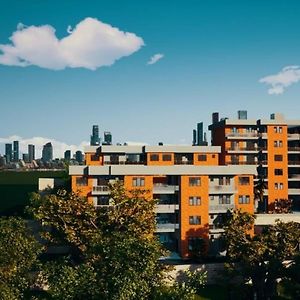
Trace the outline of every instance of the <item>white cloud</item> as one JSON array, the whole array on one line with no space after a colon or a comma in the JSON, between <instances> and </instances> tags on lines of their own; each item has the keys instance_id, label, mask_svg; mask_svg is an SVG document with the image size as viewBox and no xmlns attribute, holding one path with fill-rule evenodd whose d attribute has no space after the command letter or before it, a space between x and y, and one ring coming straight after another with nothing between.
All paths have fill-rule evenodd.
<instances>
[{"instance_id":1,"label":"white cloud","mask_svg":"<svg viewBox=\"0 0 300 300\"><path fill-rule=\"evenodd\" d=\"M72 145L74 144L69 145L63 142L58 141L54 139L41 137L36 137L28 138L26 139L16 135L12 136L6 137L0 138L1 153L4 154L4 144L7 143L11 143L16 140L20 142L19 143L20 153L28 153L28 144L34 144L35 148L36 158L40 158L41 157L43 145L44 145L49 142L51 142L53 147L53 154L54 158L62 158L64 155L64 151L67 150L71 150L73 156L77 150L79 150L83 151L85 146L89 146L89 143L85 141L82 142L78 145Z\"/></svg>"},{"instance_id":2,"label":"white cloud","mask_svg":"<svg viewBox=\"0 0 300 300\"><path fill-rule=\"evenodd\" d=\"M93 70L103 66L110 66L117 60L125 56L128 56L139 50L144 44L144 40L133 33L121 31L117 28L93 18L86 18L76 25L73 29L69 25L67 29L68 35L62 39L58 39L55 33L55 29L51 25L33 26L25 26L20 23L17 28L10 38L11 44L0 44L0 64L12 66L19 66L24 67L33 65L48 69L59 70L66 68L77 68L81 67Z\"/></svg>"},{"instance_id":3,"label":"white cloud","mask_svg":"<svg viewBox=\"0 0 300 300\"><path fill-rule=\"evenodd\" d=\"M164 54L162 54L158 53L158 54L153 55L147 63L149 65L155 64L157 62L164 57Z\"/></svg>"},{"instance_id":4,"label":"white cloud","mask_svg":"<svg viewBox=\"0 0 300 300\"><path fill-rule=\"evenodd\" d=\"M272 95L272 94L276 94L276 95L284 93L285 89L291 85L300 81L300 66L288 66L284 68L278 73L273 75L271 75L267 76L259 80L260 83L264 83L271 86L268 90L268 93Z\"/></svg>"}]
</instances>

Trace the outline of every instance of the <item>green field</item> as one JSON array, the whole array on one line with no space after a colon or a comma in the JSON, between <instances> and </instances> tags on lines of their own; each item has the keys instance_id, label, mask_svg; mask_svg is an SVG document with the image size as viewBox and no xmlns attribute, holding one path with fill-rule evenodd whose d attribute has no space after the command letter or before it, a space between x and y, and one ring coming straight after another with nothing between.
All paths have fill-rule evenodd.
<instances>
[{"instance_id":1,"label":"green field","mask_svg":"<svg viewBox=\"0 0 300 300\"><path fill-rule=\"evenodd\" d=\"M0 174L0 215L23 215L24 208L29 202L29 194L33 192L37 192L38 188L38 178L65 178L65 171L3 171Z\"/></svg>"}]
</instances>

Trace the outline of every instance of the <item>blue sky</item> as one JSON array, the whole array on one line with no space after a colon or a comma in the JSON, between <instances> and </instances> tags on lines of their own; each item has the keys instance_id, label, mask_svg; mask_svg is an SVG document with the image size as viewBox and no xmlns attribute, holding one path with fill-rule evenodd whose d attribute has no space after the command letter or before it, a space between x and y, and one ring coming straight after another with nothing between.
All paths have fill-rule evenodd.
<instances>
[{"instance_id":1,"label":"blue sky","mask_svg":"<svg viewBox=\"0 0 300 300\"><path fill-rule=\"evenodd\" d=\"M76 145L88 140L92 125L99 124L101 130L112 131L114 142L136 141L154 144L160 141L167 143L191 143L192 130L197 122L202 121L209 125L212 112L219 111L222 116L235 117L238 109L246 109L250 118L268 117L271 112L283 112L287 118L299 119L300 66L300 1L248 0L241 1L219 0L157 1L98 1L18 1L12 0L2 4L0 15L0 45L10 45L9 37L16 31L19 23L31 26L49 25L56 29L56 35L58 39L68 36L67 29L69 25L73 28L88 17L93 18L141 38L145 45L139 47L131 54L116 61L110 66L99 66L94 71L83 67L57 70L31 65L24 67L0 64L0 88L1 94L0 137L3 141L10 136L17 135L25 139L42 137ZM154 54L164 54L163 58L151 65L146 64ZM284 71L283 67L296 66ZM267 77L264 83L258 81Z\"/></svg>"}]
</instances>

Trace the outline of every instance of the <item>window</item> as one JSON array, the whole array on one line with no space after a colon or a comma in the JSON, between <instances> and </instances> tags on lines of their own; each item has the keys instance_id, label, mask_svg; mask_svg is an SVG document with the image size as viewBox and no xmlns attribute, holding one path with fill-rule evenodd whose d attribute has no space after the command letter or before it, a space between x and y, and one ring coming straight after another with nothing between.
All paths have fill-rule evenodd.
<instances>
[{"instance_id":1,"label":"window","mask_svg":"<svg viewBox=\"0 0 300 300\"><path fill-rule=\"evenodd\" d=\"M150 156L150 160L153 161L159 161L159 155L157 154L151 154Z\"/></svg>"},{"instance_id":2,"label":"window","mask_svg":"<svg viewBox=\"0 0 300 300\"><path fill-rule=\"evenodd\" d=\"M171 154L163 154L163 158L162 156L163 161L171 161L172 159Z\"/></svg>"},{"instance_id":3,"label":"window","mask_svg":"<svg viewBox=\"0 0 300 300\"><path fill-rule=\"evenodd\" d=\"M199 197L192 196L194 197L189 197L189 205L192 206L196 206L201 205L201 198Z\"/></svg>"},{"instance_id":4,"label":"window","mask_svg":"<svg viewBox=\"0 0 300 300\"><path fill-rule=\"evenodd\" d=\"M239 185L249 185L250 183L250 178L248 177L239 177Z\"/></svg>"},{"instance_id":5,"label":"window","mask_svg":"<svg viewBox=\"0 0 300 300\"><path fill-rule=\"evenodd\" d=\"M283 169L275 169L274 171L275 175L283 175Z\"/></svg>"},{"instance_id":6,"label":"window","mask_svg":"<svg viewBox=\"0 0 300 300\"><path fill-rule=\"evenodd\" d=\"M239 203L240 204L249 204L250 202L250 196L248 195L242 195L240 196L239 197L239 201L238 199Z\"/></svg>"},{"instance_id":7,"label":"window","mask_svg":"<svg viewBox=\"0 0 300 300\"><path fill-rule=\"evenodd\" d=\"M88 182L88 181L87 177L77 177L76 180L76 185L79 186L87 186Z\"/></svg>"},{"instance_id":8,"label":"window","mask_svg":"<svg viewBox=\"0 0 300 300\"><path fill-rule=\"evenodd\" d=\"M189 177L189 186L200 186L201 184L201 178L199 177Z\"/></svg>"},{"instance_id":9,"label":"window","mask_svg":"<svg viewBox=\"0 0 300 300\"><path fill-rule=\"evenodd\" d=\"M283 146L283 142L280 140L278 141L274 141L274 147L282 147Z\"/></svg>"},{"instance_id":10,"label":"window","mask_svg":"<svg viewBox=\"0 0 300 300\"><path fill-rule=\"evenodd\" d=\"M201 217L199 216L189 216L189 224L192 225L200 225L201 223Z\"/></svg>"},{"instance_id":11,"label":"window","mask_svg":"<svg viewBox=\"0 0 300 300\"><path fill-rule=\"evenodd\" d=\"M213 153L212 158L215 158L215 154L214 155Z\"/></svg>"},{"instance_id":12,"label":"window","mask_svg":"<svg viewBox=\"0 0 300 300\"><path fill-rule=\"evenodd\" d=\"M134 177L132 181L132 186L136 187L140 187L145 185L145 178L143 177Z\"/></svg>"},{"instance_id":13,"label":"window","mask_svg":"<svg viewBox=\"0 0 300 300\"><path fill-rule=\"evenodd\" d=\"M219 195L219 204L229 204L231 203L230 199L230 195Z\"/></svg>"},{"instance_id":14,"label":"window","mask_svg":"<svg viewBox=\"0 0 300 300\"><path fill-rule=\"evenodd\" d=\"M230 185L230 177L226 176L227 177L219 177L219 185Z\"/></svg>"},{"instance_id":15,"label":"window","mask_svg":"<svg viewBox=\"0 0 300 300\"><path fill-rule=\"evenodd\" d=\"M283 155L274 155L274 160L277 161L283 161Z\"/></svg>"},{"instance_id":16,"label":"window","mask_svg":"<svg viewBox=\"0 0 300 300\"><path fill-rule=\"evenodd\" d=\"M109 197L107 196L98 196L97 199L97 205L109 205Z\"/></svg>"},{"instance_id":17,"label":"window","mask_svg":"<svg viewBox=\"0 0 300 300\"><path fill-rule=\"evenodd\" d=\"M275 183L275 190L283 190L283 183Z\"/></svg>"},{"instance_id":18,"label":"window","mask_svg":"<svg viewBox=\"0 0 300 300\"><path fill-rule=\"evenodd\" d=\"M99 160L99 156L96 154L92 154L91 157L91 161L98 161Z\"/></svg>"},{"instance_id":19,"label":"window","mask_svg":"<svg viewBox=\"0 0 300 300\"><path fill-rule=\"evenodd\" d=\"M281 126L277 126L275 127L274 128L274 132L277 133L282 133L282 127Z\"/></svg>"},{"instance_id":20,"label":"window","mask_svg":"<svg viewBox=\"0 0 300 300\"><path fill-rule=\"evenodd\" d=\"M188 250L191 251L199 251L203 246L204 242L202 238L195 237L191 237L189 238L188 239Z\"/></svg>"},{"instance_id":21,"label":"window","mask_svg":"<svg viewBox=\"0 0 300 300\"><path fill-rule=\"evenodd\" d=\"M198 155L198 161L207 161L207 155L205 154L200 154L202 155Z\"/></svg>"}]
</instances>

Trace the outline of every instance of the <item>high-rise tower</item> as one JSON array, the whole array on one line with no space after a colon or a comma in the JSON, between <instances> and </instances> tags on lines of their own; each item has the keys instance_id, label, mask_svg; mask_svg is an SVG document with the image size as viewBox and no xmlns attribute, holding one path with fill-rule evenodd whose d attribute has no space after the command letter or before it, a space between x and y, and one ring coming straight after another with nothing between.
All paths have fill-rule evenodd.
<instances>
[{"instance_id":1,"label":"high-rise tower","mask_svg":"<svg viewBox=\"0 0 300 300\"><path fill-rule=\"evenodd\" d=\"M92 134L90 138L90 145L92 146L96 146L100 145L99 128L99 126L97 125L93 125L92 132Z\"/></svg>"}]
</instances>

